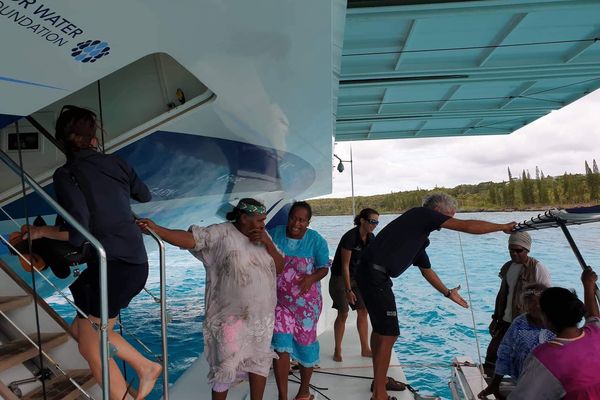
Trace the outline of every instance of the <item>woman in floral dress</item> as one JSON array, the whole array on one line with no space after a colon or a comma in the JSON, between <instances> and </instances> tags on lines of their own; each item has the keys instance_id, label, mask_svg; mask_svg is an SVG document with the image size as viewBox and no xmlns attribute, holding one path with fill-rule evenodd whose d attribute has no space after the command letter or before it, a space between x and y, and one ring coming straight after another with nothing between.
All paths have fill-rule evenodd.
<instances>
[{"instance_id":1,"label":"woman in floral dress","mask_svg":"<svg viewBox=\"0 0 600 400\"><path fill-rule=\"evenodd\" d=\"M287 400L288 390L288 375L290 364L290 356L300 364L301 385L294 399L309 400L313 398L309 391L309 386L314 366L319 362L319 347L316 330L322 307L322 301L320 281L326 276L330 265L327 242L316 231L308 229L312 213L310 205L305 202L295 202L290 209L287 225L274 228L270 232L274 242L285 255L285 266L283 272L277 277L277 306L275 310L275 327L272 344L280 359L274 360L274 369L278 390L279 400Z\"/></svg>"},{"instance_id":2,"label":"woman in floral dress","mask_svg":"<svg viewBox=\"0 0 600 400\"><path fill-rule=\"evenodd\" d=\"M143 230L147 227L153 230L164 240L189 251L204 264L206 269L205 302L206 309L203 327L205 345L204 350L209 366L208 380L212 388L212 400L226 400L228 390L234 383L247 377L250 384L251 400L262 399L272 359L276 356L270 348L274 325L276 299L276 273L283 271L284 259L265 230L266 207L254 199L242 199L227 217L228 222L202 227L193 224L188 231L168 229L157 225L149 220L139 220Z\"/></svg>"}]
</instances>

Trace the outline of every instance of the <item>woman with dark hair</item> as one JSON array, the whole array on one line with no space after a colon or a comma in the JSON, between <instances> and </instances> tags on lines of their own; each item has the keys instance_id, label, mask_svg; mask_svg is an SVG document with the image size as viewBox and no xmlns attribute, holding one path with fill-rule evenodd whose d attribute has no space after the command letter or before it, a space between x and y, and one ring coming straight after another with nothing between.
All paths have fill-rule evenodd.
<instances>
[{"instance_id":1,"label":"woman with dark hair","mask_svg":"<svg viewBox=\"0 0 600 400\"><path fill-rule=\"evenodd\" d=\"M74 106L65 106L56 123L56 138L65 150L67 160L65 165L57 169L52 177L58 203L93 235L98 238L106 251L108 283L108 337L115 355L129 363L139 376L139 387L135 399L142 399L150 393L162 369L160 365L145 358L113 329L118 315L144 287L148 276L147 256L141 233L137 227L130 206L130 199L148 203L151 198L150 191L126 162L115 155L97 152L98 142L96 135L98 127L95 113L87 109ZM88 322L79 314L73 323L72 331L78 342L79 351L86 360L97 382L102 382L101 362L99 350L100 340L97 328L100 324L100 289L98 260L94 259L70 287L75 304L90 317ZM68 241L75 247L81 246L86 239L70 226L29 226L32 239L45 238ZM111 358L109 367L110 379L110 399L123 399L127 391L127 385L115 362Z\"/></svg>"},{"instance_id":2,"label":"woman with dark hair","mask_svg":"<svg viewBox=\"0 0 600 400\"><path fill-rule=\"evenodd\" d=\"M205 319L203 326L204 338L204 350L209 366L208 380L212 388L212 400L226 400L228 390L237 380L248 378L250 385L250 400L262 399L271 363L275 355L270 347L274 324L276 299L276 275L283 271L284 259L265 229L266 207L255 199L247 198L240 200L235 208L225 216L229 222L202 227L193 224L187 231L167 229L147 219L139 220L138 224L144 231L148 227L169 243L189 251L202 262L206 270Z\"/></svg>"},{"instance_id":3,"label":"woman with dark hair","mask_svg":"<svg viewBox=\"0 0 600 400\"><path fill-rule=\"evenodd\" d=\"M329 285L329 293L333 301L332 307L338 310L336 319L334 323L334 332L335 346L333 359L338 362L342 362L342 342L344 334L346 320L348 316L349 308L357 311L357 326L361 347L361 355L369 358L372 354L369 346L368 327L368 314L354 277L363 251L374 237L373 232L379 222L379 213L371 208L364 208L354 219L355 227L345 233L342 237L337 247L333 260Z\"/></svg>"},{"instance_id":4,"label":"woman with dark hair","mask_svg":"<svg viewBox=\"0 0 600 400\"><path fill-rule=\"evenodd\" d=\"M540 304L545 325L558 336L555 338L535 348L527 360L522 374L515 389L508 399L564 399L591 400L600 399L600 314L595 295L597 276L589 266L581 275L584 289L584 304L579 300L574 292L558 287L547 288L541 295ZM577 326L585 314L587 318L585 325L581 328Z\"/></svg>"},{"instance_id":5,"label":"woman with dark hair","mask_svg":"<svg viewBox=\"0 0 600 400\"><path fill-rule=\"evenodd\" d=\"M311 206L303 201L293 203L289 212L287 226L278 226L270 231L274 241L285 254L285 269L277 278L277 305L275 315L275 324L272 345L280 358L274 360L274 371L278 390L279 400L288 400L288 376L290 365L290 357L299 362L301 379L299 390L295 397L296 400L308 400L313 398L309 391L310 381L314 367L319 361L319 344L317 340L316 329L322 306L320 280L327 275L329 264L329 251L325 239L315 231L308 228L312 214Z\"/></svg>"},{"instance_id":6,"label":"woman with dark hair","mask_svg":"<svg viewBox=\"0 0 600 400\"><path fill-rule=\"evenodd\" d=\"M499 398L503 398L500 392L500 385L504 376L509 376L516 381L520 375L527 357L535 347L554 338L555 334L549 330L544 328L540 303L540 297L547 286L538 282L524 286L519 303L523 305L525 313L515 318L504 335L497 351L497 359L493 378L485 389L478 394L478 398L486 399L490 394Z\"/></svg>"}]
</instances>

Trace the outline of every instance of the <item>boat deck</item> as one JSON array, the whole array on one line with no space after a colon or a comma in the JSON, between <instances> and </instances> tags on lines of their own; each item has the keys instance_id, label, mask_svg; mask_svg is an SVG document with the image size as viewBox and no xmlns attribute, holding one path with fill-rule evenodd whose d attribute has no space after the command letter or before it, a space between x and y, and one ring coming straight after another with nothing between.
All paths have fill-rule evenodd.
<instances>
[{"instance_id":1,"label":"boat deck","mask_svg":"<svg viewBox=\"0 0 600 400\"><path fill-rule=\"evenodd\" d=\"M341 376L331 374L339 374L372 377L372 370L371 359L361 356L358 336L355 326L355 321L350 318L345 331L343 362L334 362L332 358L334 345L333 333L332 329L325 330L319 337L321 349L321 357L320 368L315 370L311 382L321 393L311 391L315 399L346 400L369 400L371 396L370 387L371 379ZM202 356L202 361L195 364L175 383L170 392L170 399L175 400L179 399L204 398L204 394L208 395L211 391L206 384L206 377L208 370L206 362ZM228 399L250 400L248 382L241 382L229 390ZM391 366L387 375L402 382L406 382L406 378L396 355L392 353ZM268 378L264 398L266 400L277 400L277 389L272 370ZM290 378L288 398L292 400L298 389L298 384L294 382L300 377L297 370ZM401 392L388 392L399 400L413 400L414 398L410 391L406 390Z\"/></svg>"}]
</instances>

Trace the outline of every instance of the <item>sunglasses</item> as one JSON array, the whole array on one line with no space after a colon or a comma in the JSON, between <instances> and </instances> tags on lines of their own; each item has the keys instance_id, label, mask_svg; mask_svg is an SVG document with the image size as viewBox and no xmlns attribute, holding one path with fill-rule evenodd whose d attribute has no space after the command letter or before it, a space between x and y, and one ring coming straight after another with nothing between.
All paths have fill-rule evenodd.
<instances>
[{"instance_id":1,"label":"sunglasses","mask_svg":"<svg viewBox=\"0 0 600 400\"><path fill-rule=\"evenodd\" d=\"M518 254L522 253L522 252L526 250L522 248L521 249L517 249L509 248L509 252L517 253Z\"/></svg>"},{"instance_id":2,"label":"sunglasses","mask_svg":"<svg viewBox=\"0 0 600 400\"><path fill-rule=\"evenodd\" d=\"M374 219L369 219L365 220L370 224L373 225L378 225L379 221Z\"/></svg>"}]
</instances>

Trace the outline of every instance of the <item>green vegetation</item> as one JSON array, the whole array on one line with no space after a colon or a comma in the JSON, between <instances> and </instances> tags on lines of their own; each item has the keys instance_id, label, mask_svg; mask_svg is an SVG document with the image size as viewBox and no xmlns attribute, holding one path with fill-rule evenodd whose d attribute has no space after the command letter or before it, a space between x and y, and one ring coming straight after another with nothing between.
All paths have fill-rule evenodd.
<instances>
[{"instance_id":1,"label":"green vegetation","mask_svg":"<svg viewBox=\"0 0 600 400\"><path fill-rule=\"evenodd\" d=\"M519 177L514 177L508 167L508 181L496 182L484 182L474 185L460 185L453 188L437 188L430 190L417 190L370 196L359 196L355 197L357 212L366 207L371 207L382 213L400 213L412 207L420 205L423 197L434 192L445 192L458 199L460 211L506 211L540 209L588 205L594 205L600 203L600 172L594 159L591 169L585 160L585 174L565 174L555 177L547 176L536 166L534 179L528 171L523 170ZM352 214L352 198L343 198L317 199L310 201L314 211L315 215L339 215Z\"/></svg>"}]
</instances>

